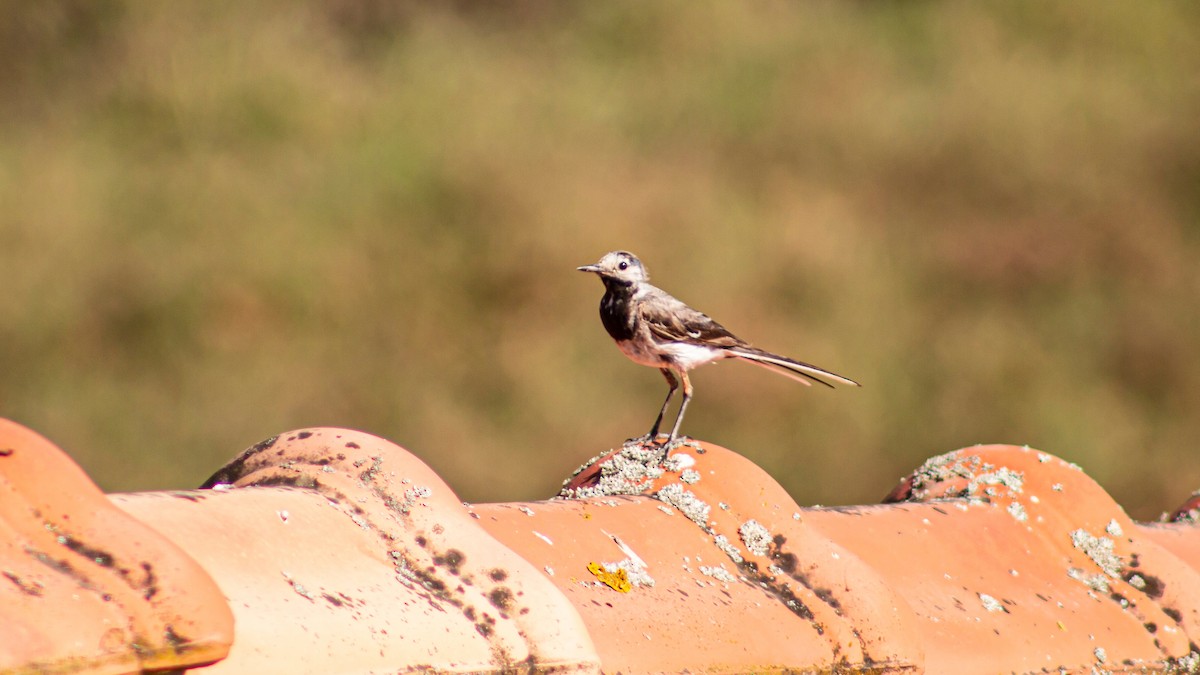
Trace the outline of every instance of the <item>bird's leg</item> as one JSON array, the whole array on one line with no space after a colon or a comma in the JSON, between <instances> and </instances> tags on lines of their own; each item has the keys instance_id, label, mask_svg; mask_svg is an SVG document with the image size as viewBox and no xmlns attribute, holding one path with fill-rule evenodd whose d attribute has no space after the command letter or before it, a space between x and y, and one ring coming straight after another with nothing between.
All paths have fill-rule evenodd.
<instances>
[{"instance_id":1,"label":"bird's leg","mask_svg":"<svg viewBox=\"0 0 1200 675\"><path fill-rule=\"evenodd\" d=\"M674 393L680 384L672 372L672 371L663 367L660 371L668 382L669 386L669 390L651 430L646 437L647 441L652 442L656 440L658 435L660 426L669 403Z\"/></svg>"},{"instance_id":2,"label":"bird's leg","mask_svg":"<svg viewBox=\"0 0 1200 675\"><path fill-rule=\"evenodd\" d=\"M680 374L683 386L683 398L679 412L673 428L667 442L668 447L676 440L687 406L691 399L694 390L691 384L686 371L682 371Z\"/></svg>"}]
</instances>

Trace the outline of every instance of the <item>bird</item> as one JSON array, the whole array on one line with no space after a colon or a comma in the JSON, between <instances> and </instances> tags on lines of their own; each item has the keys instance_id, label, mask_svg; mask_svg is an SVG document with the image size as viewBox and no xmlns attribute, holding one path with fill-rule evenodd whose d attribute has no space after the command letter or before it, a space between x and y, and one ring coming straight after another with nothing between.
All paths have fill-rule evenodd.
<instances>
[{"instance_id":1,"label":"bird","mask_svg":"<svg viewBox=\"0 0 1200 675\"><path fill-rule=\"evenodd\" d=\"M620 250L607 253L595 264L579 266L578 271L596 274L606 287L599 308L600 318L607 332L624 355L638 364L659 369L670 387L651 430L642 440L657 442L660 427L671 399L682 383L683 399L672 429L665 444L669 449L679 436L679 429L694 391L687 372L701 365L731 358L750 362L809 386L814 382L833 388L834 383L851 386L861 386L858 382L819 367L753 347L707 315L691 307L650 283L647 269L637 256L627 251Z\"/></svg>"}]
</instances>

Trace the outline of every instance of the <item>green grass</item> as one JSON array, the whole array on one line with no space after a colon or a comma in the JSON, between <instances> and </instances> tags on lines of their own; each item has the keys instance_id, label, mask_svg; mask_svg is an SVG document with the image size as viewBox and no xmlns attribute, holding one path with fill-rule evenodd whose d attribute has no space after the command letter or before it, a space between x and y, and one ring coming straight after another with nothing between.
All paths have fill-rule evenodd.
<instances>
[{"instance_id":1,"label":"green grass","mask_svg":"<svg viewBox=\"0 0 1200 675\"><path fill-rule=\"evenodd\" d=\"M872 503L928 456L978 442L1029 444L1080 463L1135 515L1149 518L1175 506L1200 483L1200 106L1200 12L1190 3L537 3L507 5L372 2L0 2L0 246L0 414L36 428L63 446L109 491L193 487L245 446L281 431L312 424L357 427L404 444L437 469L466 500L544 498L580 461L647 428L664 392L660 375L623 360L596 317L601 285L573 269L616 247L639 252L660 284L760 345L861 379L863 390L815 391L737 364L700 370L685 432L738 450L771 471L801 503Z\"/></svg>"}]
</instances>

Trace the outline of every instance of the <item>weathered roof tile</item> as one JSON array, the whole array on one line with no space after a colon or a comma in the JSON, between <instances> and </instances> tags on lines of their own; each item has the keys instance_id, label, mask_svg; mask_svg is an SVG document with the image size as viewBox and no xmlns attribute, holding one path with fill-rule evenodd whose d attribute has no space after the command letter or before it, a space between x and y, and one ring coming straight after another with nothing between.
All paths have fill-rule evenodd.
<instances>
[{"instance_id":1,"label":"weathered roof tile","mask_svg":"<svg viewBox=\"0 0 1200 675\"><path fill-rule=\"evenodd\" d=\"M594 459L568 480L559 497L541 502L465 505L429 467L401 447L361 432L326 428L292 431L251 448L215 474L203 490L102 496L54 446L16 424L0 424L1 619L0 668L112 673L187 666L220 658L230 641L230 610L237 623L229 656L208 668L216 672L371 672L386 671L725 672L863 670L877 672L1196 672L1200 661L1192 646L1200 635L1200 536L1189 518L1161 524L1134 524L1104 490L1074 465L1029 448L981 445L931 459L902 482L880 506L802 508L768 475L747 459L718 446L688 441L664 459L661 449L628 444Z\"/></svg>"}]
</instances>

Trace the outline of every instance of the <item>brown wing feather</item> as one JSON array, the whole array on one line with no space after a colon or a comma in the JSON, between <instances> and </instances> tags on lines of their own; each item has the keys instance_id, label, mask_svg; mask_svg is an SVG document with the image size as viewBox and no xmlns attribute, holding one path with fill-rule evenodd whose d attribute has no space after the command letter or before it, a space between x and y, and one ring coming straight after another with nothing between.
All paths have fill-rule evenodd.
<instances>
[{"instance_id":1,"label":"brown wing feather","mask_svg":"<svg viewBox=\"0 0 1200 675\"><path fill-rule=\"evenodd\" d=\"M653 289L638 304L638 311L643 322L654 336L661 340L706 345L716 347L730 347L749 346L711 318L658 289Z\"/></svg>"}]
</instances>

